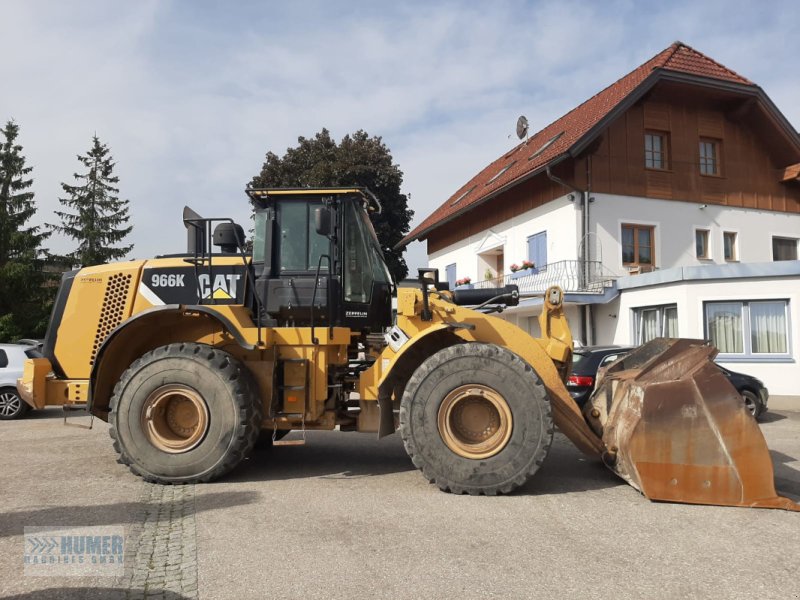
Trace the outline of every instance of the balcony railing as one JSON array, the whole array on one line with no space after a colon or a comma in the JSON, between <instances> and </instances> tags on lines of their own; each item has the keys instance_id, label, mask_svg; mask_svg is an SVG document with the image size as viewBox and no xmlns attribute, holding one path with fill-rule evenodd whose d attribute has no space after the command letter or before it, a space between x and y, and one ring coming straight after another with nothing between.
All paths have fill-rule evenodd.
<instances>
[{"instance_id":1,"label":"balcony railing","mask_svg":"<svg viewBox=\"0 0 800 600\"><path fill-rule=\"evenodd\" d=\"M543 294L550 286L557 285L567 292L590 294L603 294L607 288L611 287L618 276L612 272L599 261L591 261L587 263L577 260L562 260L528 270L524 273L520 272L475 283L473 288L481 288L501 286L509 284L517 285L522 297Z\"/></svg>"}]
</instances>

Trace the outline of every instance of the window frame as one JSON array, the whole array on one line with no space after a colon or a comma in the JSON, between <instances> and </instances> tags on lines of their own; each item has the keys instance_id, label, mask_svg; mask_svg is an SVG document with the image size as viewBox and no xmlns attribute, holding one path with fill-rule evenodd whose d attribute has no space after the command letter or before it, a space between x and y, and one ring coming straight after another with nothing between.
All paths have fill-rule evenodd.
<instances>
[{"instance_id":1,"label":"window frame","mask_svg":"<svg viewBox=\"0 0 800 600\"><path fill-rule=\"evenodd\" d=\"M670 303L666 304L632 307L631 311L633 326L631 329L631 335L632 345L638 346L644 343L642 340L642 318L647 311L657 311L657 328L660 334L656 337L666 337L665 332L665 327L666 323L665 314L666 310L671 309L675 310L678 329L676 336L680 337L680 323L678 319L678 307L677 303Z\"/></svg>"},{"instance_id":2,"label":"window frame","mask_svg":"<svg viewBox=\"0 0 800 600\"><path fill-rule=\"evenodd\" d=\"M722 256L725 262L729 263L732 262L740 262L740 257L738 239L739 232L731 230L724 230L722 236ZM726 239L729 235L733 235L733 242L732 246L733 256L732 258L727 258L725 250L725 245Z\"/></svg>"},{"instance_id":3,"label":"window frame","mask_svg":"<svg viewBox=\"0 0 800 600\"><path fill-rule=\"evenodd\" d=\"M772 235L771 238L772 262L780 262L794 260L798 260L798 257L800 257L800 239L789 236L781 235ZM775 241L777 240L786 241L790 242L794 242L795 250L795 257L786 259L775 259Z\"/></svg>"},{"instance_id":4,"label":"window frame","mask_svg":"<svg viewBox=\"0 0 800 600\"><path fill-rule=\"evenodd\" d=\"M699 260L705 261L712 260L713 258L711 250L711 231L709 228L701 227L694 227L694 237L695 257ZM697 254L697 237L698 233L705 233L705 255L701 256Z\"/></svg>"},{"instance_id":5,"label":"window frame","mask_svg":"<svg viewBox=\"0 0 800 600\"><path fill-rule=\"evenodd\" d=\"M717 138L705 137L700 137L698 145L698 170L700 175L704 177L722 177L723 173L722 166L722 140ZM711 144L714 154L712 159L703 156L703 144ZM713 165L715 169L713 172L704 172L704 164L706 168L709 163Z\"/></svg>"},{"instance_id":6,"label":"window frame","mask_svg":"<svg viewBox=\"0 0 800 600\"><path fill-rule=\"evenodd\" d=\"M794 362L792 350L792 331L790 298L778 298L725 299L703 300L702 305L702 311L701 315L703 327L703 334L706 340L711 341L708 316L708 306L718 304L740 304L741 318L742 353L726 352L719 351L718 360L725 362ZM766 353L762 352L756 353L752 351L752 337L753 333L750 312L750 304L783 302L784 308L784 316L786 348L786 353Z\"/></svg>"},{"instance_id":7,"label":"window frame","mask_svg":"<svg viewBox=\"0 0 800 600\"><path fill-rule=\"evenodd\" d=\"M653 224L637 223L625 221L620 223L620 255L622 267L648 266L654 269L656 268L656 241L655 234L657 226ZM644 229L650 229L650 239L651 259L650 263L641 263L639 259L639 240L638 231ZM635 261L626 263L624 254L623 229L627 227L633 229L634 233L633 237L634 243L634 255Z\"/></svg>"},{"instance_id":8,"label":"window frame","mask_svg":"<svg viewBox=\"0 0 800 600\"><path fill-rule=\"evenodd\" d=\"M510 162L506 165L492 177L486 182L485 187L495 182L512 168L517 162L516 158Z\"/></svg>"},{"instance_id":9,"label":"window frame","mask_svg":"<svg viewBox=\"0 0 800 600\"><path fill-rule=\"evenodd\" d=\"M670 154L670 139L669 132L657 130L644 130L644 165L646 170L661 171L670 171L671 167ZM652 148L648 150L647 145L648 137L660 138L662 146L658 153L661 160L661 166L655 166L655 152ZM654 166L648 166L648 151L654 155L651 158Z\"/></svg>"}]
</instances>

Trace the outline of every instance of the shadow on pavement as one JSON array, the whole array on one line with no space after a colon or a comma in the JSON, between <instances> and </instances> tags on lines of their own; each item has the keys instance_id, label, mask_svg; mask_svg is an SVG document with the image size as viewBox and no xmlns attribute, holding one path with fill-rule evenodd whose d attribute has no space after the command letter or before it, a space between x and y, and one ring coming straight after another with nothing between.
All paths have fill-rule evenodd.
<instances>
[{"instance_id":1,"label":"shadow on pavement","mask_svg":"<svg viewBox=\"0 0 800 600\"><path fill-rule=\"evenodd\" d=\"M159 600L183 600L188 598L181 594L165 590L144 590L102 587L83 588L79 587L61 587L59 588L51 588L23 593L4 597L8 600L55 600L70 599L107 600L145 598L159 598Z\"/></svg>"},{"instance_id":2,"label":"shadow on pavement","mask_svg":"<svg viewBox=\"0 0 800 600\"><path fill-rule=\"evenodd\" d=\"M271 481L308 478L347 479L379 476L416 470L406 453L398 434L377 441L375 434L360 434L348 432L307 432L307 442L305 446L261 447L220 482ZM627 484L597 461L584 456L559 434L555 439L549 454L540 470L513 494L532 495L558 494L609 488ZM299 439L301 435L294 431L288 439Z\"/></svg>"},{"instance_id":3,"label":"shadow on pavement","mask_svg":"<svg viewBox=\"0 0 800 600\"><path fill-rule=\"evenodd\" d=\"M64 416L64 412L61 406L54 406L41 409L30 411L20 419L20 422L38 420L47 420L56 419L63 420ZM90 416L84 410L70 412L68 415L68 420L76 419ZM88 424L88 419L85 419L86 424ZM79 421L82 423L85 421Z\"/></svg>"},{"instance_id":4,"label":"shadow on pavement","mask_svg":"<svg viewBox=\"0 0 800 600\"><path fill-rule=\"evenodd\" d=\"M789 418L785 415L774 411L765 413L758 417L758 422L763 425L763 424L775 422L783 420Z\"/></svg>"},{"instance_id":5,"label":"shadow on pavement","mask_svg":"<svg viewBox=\"0 0 800 600\"><path fill-rule=\"evenodd\" d=\"M770 450L770 454L772 458L774 464L783 464L800 461L800 458L791 456L781 452L773 450ZM800 473L792 469L796 473L800 478Z\"/></svg>"},{"instance_id":6,"label":"shadow on pavement","mask_svg":"<svg viewBox=\"0 0 800 600\"><path fill-rule=\"evenodd\" d=\"M557 434L549 453L542 466L527 483L513 494L518 495L549 495L591 491L626 486L626 482L621 479L603 465L601 461L584 455L568 441L564 438Z\"/></svg>"},{"instance_id":7,"label":"shadow on pavement","mask_svg":"<svg viewBox=\"0 0 800 600\"><path fill-rule=\"evenodd\" d=\"M394 435L377 441L377 435L352 432L315 432L306 432L306 446L258 446L248 459L242 463L230 474L219 481L226 482L262 481L312 478L326 478L345 479L377 476L415 470L398 436ZM285 439L301 439L301 432L293 432Z\"/></svg>"},{"instance_id":8,"label":"shadow on pavement","mask_svg":"<svg viewBox=\"0 0 800 600\"><path fill-rule=\"evenodd\" d=\"M799 459L774 450L770 450L770 454L773 462L776 489L779 494L790 495L796 498L800 496L800 472L794 468L787 466L787 463L797 462Z\"/></svg>"},{"instance_id":9,"label":"shadow on pavement","mask_svg":"<svg viewBox=\"0 0 800 600\"><path fill-rule=\"evenodd\" d=\"M59 506L0 513L0 538L23 534L24 526L67 526L71 527L113 525L126 525L145 508L146 502L121 502L111 504L67 506ZM197 510L210 510L255 503L260 499L260 493L249 491L239 492L213 492L204 496L203 508ZM166 514L176 513L182 501L161 503ZM175 504L175 510L170 506Z\"/></svg>"}]
</instances>

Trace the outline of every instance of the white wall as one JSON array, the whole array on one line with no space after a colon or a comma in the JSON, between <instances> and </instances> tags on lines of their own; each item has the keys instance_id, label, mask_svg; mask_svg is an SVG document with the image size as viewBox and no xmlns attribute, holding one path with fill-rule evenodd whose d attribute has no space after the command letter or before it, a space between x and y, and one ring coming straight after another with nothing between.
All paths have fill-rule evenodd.
<instances>
[{"instance_id":1,"label":"white wall","mask_svg":"<svg viewBox=\"0 0 800 600\"><path fill-rule=\"evenodd\" d=\"M731 279L711 281L685 281L662 285L624 290L616 303L595 307L598 338L598 344L611 343L626 345L634 343L633 309L668 304L676 304L678 312L678 333L679 337L705 338L704 326L703 303L707 301L789 299L789 340L792 362L771 362L767 360L721 360L717 361L733 370L749 374L762 379L773 395L800 395L800 278L796 277L766 279ZM613 319L609 314L617 314Z\"/></svg>"},{"instance_id":2,"label":"white wall","mask_svg":"<svg viewBox=\"0 0 800 600\"><path fill-rule=\"evenodd\" d=\"M655 225L655 246L656 265L659 269L706 264L725 264L723 253L723 231L737 232L739 262L772 262L772 236L800 238L800 215L714 205L710 204L706 206L696 203L603 194L593 194L595 200L590 205L590 230L595 232L602 249L603 261L612 271L622 274L627 270L623 268L620 243L620 228L622 223ZM695 255L695 228L710 229L710 260L698 260ZM594 253L592 259L600 258Z\"/></svg>"},{"instance_id":3,"label":"white wall","mask_svg":"<svg viewBox=\"0 0 800 600\"><path fill-rule=\"evenodd\" d=\"M542 305L537 305L532 307L524 306L509 308L498 316L516 325L535 338L541 337L541 330L538 321L539 316L542 310ZM565 314L574 340L580 341L581 319L579 306L572 304L565 304L564 307Z\"/></svg>"},{"instance_id":4,"label":"white wall","mask_svg":"<svg viewBox=\"0 0 800 600\"><path fill-rule=\"evenodd\" d=\"M547 231L548 262L552 263L561 260L575 260L577 256L578 234L580 224L578 207L564 196L490 228L430 255L428 266L439 269L442 278L447 265L457 263L457 279L469 276L475 282L483 280L486 263L477 253L490 231L498 237L504 251L505 274L511 273L509 266L528 258L527 237L542 231Z\"/></svg>"}]
</instances>

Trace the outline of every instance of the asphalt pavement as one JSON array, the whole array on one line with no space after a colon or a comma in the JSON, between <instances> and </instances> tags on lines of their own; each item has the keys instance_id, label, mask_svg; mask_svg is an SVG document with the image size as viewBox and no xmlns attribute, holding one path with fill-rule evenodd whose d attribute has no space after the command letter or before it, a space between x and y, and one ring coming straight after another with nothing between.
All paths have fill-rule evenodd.
<instances>
[{"instance_id":1,"label":"asphalt pavement","mask_svg":"<svg viewBox=\"0 0 800 600\"><path fill-rule=\"evenodd\" d=\"M652 503L597 463L586 459L559 434L542 469L520 490L510 496L490 498L446 495L431 485L413 467L396 435L379 441L372 434L309 432L306 445L259 449L231 475L216 483L192 486L147 485L116 463L105 423L95 420L91 430L63 426L58 409L49 409L15 422L0 423L0 598L351 598L777 598L800 598L800 513L778 511ZM25 575L23 527L122 527L125 532L125 573L114 577ZM800 501L800 410L770 410L761 425L773 456L777 486L782 494Z\"/></svg>"}]
</instances>

